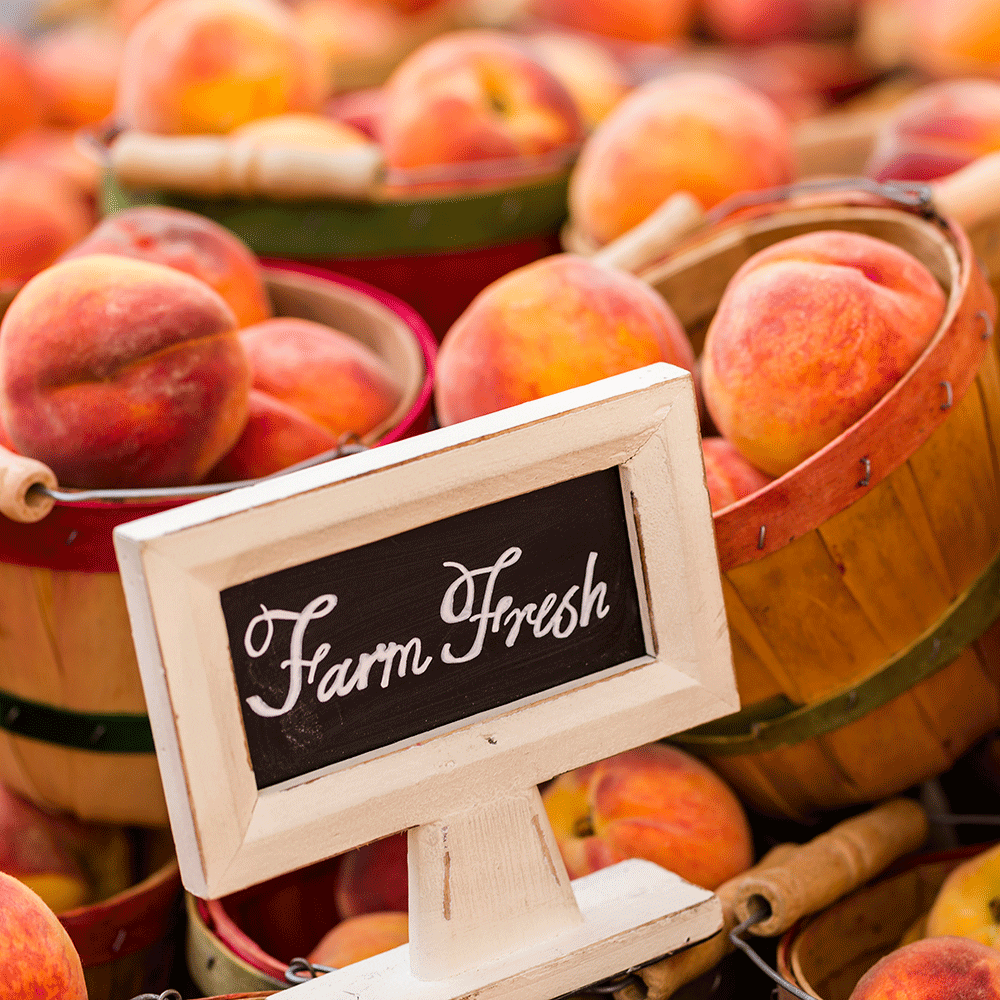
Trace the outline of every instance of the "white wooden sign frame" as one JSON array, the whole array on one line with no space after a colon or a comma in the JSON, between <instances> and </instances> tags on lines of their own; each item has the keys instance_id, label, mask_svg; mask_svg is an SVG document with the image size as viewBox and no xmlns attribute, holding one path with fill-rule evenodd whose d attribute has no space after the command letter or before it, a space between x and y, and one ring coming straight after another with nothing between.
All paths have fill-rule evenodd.
<instances>
[{"instance_id":1,"label":"white wooden sign frame","mask_svg":"<svg viewBox=\"0 0 1000 1000\"><path fill-rule=\"evenodd\" d=\"M318 466L288 474L121 525L114 535L183 883L197 897L216 898L404 829L411 830L411 946L413 942L414 893L428 871L412 861L414 846L440 832L443 818L524 809L537 829L550 868L555 847L534 786L558 773L733 712L738 706L691 376L677 367L661 363ZM219 595L228 587L494 502L613 466L619 466L650 655L642 661L458 724L447 732L258 791L250 764ZM462 962L435 961L425 949L423 975L451 974Z\"/></svg>"}]
</instances>

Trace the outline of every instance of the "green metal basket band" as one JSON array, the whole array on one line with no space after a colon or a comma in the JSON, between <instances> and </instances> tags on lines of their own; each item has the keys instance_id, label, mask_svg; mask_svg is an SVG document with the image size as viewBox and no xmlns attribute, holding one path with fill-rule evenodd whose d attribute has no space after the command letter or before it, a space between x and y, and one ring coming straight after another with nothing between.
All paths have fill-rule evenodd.
<instances>
[{"instance_id":1,"label":"green metal basket band","mask_svg":"<svg viewBox=\"0 0 1000 1000\"><path fill-rule=\"evenodd\" d=\"M106 214L136 204L164 204L192 211L217 221L240 236L258 256L324 259L386 257L473 249L557 233L567 216L568 172L555 177L485 193L411 201L381 202L316 201L286 202L232 198L194 198L168 192L138 192L122 189L108 172L103 178L102 209Z\"/></svg>"},{"instance_id":2,"label":"green metal basket band","mask_svg":"<svg viewBox=\"0 0 1000 1000\"><path fill-rule=\"evenodd\" d=\"M885 704L955 660L965 648L978 639L1000 614L1000 557L996 557L975 583L954 601L936 623L876 673L847 690L820 701L799 706L782 695L749 706L736 713L670 737L670 741L694 753L706 756L730 756L761 752L795 744L846 726Z\"/></svg>"},{"instance_id":3,"label":"green metal basket band","mask_svg":"<svg viewBox=\"0 0 1000 1000\"><path fill-rule=\"evenodd\" d=\"M0 690L0 728L12 734L68 748L113 754L136 753L153 754L155 750L149 719L145 714L103 713L83 713L42 704Z\"/></svg>"}]
</instances>

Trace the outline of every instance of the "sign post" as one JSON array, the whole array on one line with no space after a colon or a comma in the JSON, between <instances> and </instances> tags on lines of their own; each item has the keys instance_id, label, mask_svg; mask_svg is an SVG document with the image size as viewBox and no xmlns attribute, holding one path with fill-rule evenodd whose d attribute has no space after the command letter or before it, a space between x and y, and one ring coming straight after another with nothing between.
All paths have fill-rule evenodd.
<instances>
[{"instance_id":1,"label":"sign post","mask_svg":"<svg viewBox=\"0 0 1000 1000\"><path fill-rule=\"evenodd\" d=\"M127 523L115 530L115 542L184 885L196 896L216 898L399 831L408 829L410 944L294 988L304 998L455 1000L460 997L554 997L715 933L723 922L717 898L653 864L631 860L570 883L536 787L557 774L735 711L738 707L690 374L662 363Z\"/></svg>"}]
</instances>

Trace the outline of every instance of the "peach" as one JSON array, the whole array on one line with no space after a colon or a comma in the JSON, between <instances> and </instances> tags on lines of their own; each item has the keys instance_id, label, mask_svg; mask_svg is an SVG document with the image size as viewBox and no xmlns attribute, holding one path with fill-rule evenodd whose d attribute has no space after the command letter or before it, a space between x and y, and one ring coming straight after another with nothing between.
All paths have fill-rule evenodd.
<instances>
[{"instance_id":1,"label":"peach","mask_svg":"<svg viewBox=\"0 0 1000 1000\"><path fill-rule=\"evenodd\" d=\"M31 279L15 297L0 323L0 417L18 452L48 463L63 484L91 488L178 486L198 482L236 441L246 423L250 373L231 308L204 281L165 265L111 255L95 254L54 264Z\"/></svg>"},{"instance_id":2,"label":"peach","mask_svg":"<svg viewBox=\"0 0 1000 1000\"><path fill-rule=\"evenodd\" d=\"M36 274L53 263L65 250L85 237L94 224L94 211L81 191L53 172L39 170L27 163L11 159L0 159L0 292L10 293Z\"/></svg>"},{"instance_id":3,"label":"peach","mask_svg":"<svg viewBox=\"0 0 1000 1000\"><path fill-rule=\"evenodd\" d=\"M104 899L126 889L133 884L132 851L125 828L106 824L88 823L69 815L49 813L0 785L0 870L17 877L41 896L57 914L85 904Z\"/></svg>"},{"instance_id":4,"label":"peach","mask_svg":"<svg viewBox=\"0 0 1000 1000\"><path fill-rule=\"evenodd\" d=\"M570 178L569 207L574 227L601 246L639 223L676 191L687 190L708 210L732 194L788 183L794 176L793 145L789 121L770 98L722 73L690 71L663 76L633 90L606 117L584 143Z\"/></svg>"},{"instance_id":5,"label":"peach","mask_svg":"<svg viewBox=\"0 0 1000 1000\"><path fill-rule=\"evenodd\" d=\"M239 334L253 372L248 421L239 440L208 477L213 480L232 481L265 476L334 448L347 436L362 438L389 418L401 399L401 390L392 371L380 357L355 338L323 324L300 318L278 317L246 328Z\"/></svg>"},{"instance_id":6,"label":"peach","mask_svg":"<svg viewBox=\"0 0 1000 1000\"><path fill-rule=\"evenodd\" d=\"M977 1000L995 1000L1000 997L1000 951L977 942L957 937L946 936L917 940L891 951L872 966L860 977L848 1000L938 1000L942 998Z\"/></svg>"},{"instance_id":7,"label":"peach","mask_svg":"<svg viewBox=\"0 0 1000 1000\"><path fill-rule=\"evenodd\" d=\"M331 93L382 84L400 60L428 37L433 25L426 23L424 17L402 12L395 5L375 0L300 0L293 9L293 14L302 31L318 49L325 71L327 88Z\"/></svg>"},{"instance_id":8,"label":"peach","mask_svg":"<svg viewBox=\"0 0 1000 1000\"><path fill-rule=\"evenodd\" d=\"M1000 947L1000 880L997 875L1000 870L1000 845L994 845L962 862L950 872L940 887L926 918L925 934L929 937L949 935L972 939L995 948Z\"/></svg>"},{"instance_id":9,"label":"peach","mask_svg":"<svg viewBox=\"0 0 1000 1000\"><path fill-rule=\"evenodd\" d=\"M116 91L115 118L120 127L162 134L226 133L252 119L293 111L319 111L325 94L318 54L301 33L289 10L276 0L165 0L140 19L126 39Z\"/></svg>"},{"instance_id":10,"label":"peach","mask_svg":"<svg viewBox=\"0 0 1000 1000\"><path fill-rule=\"evenodd\" d=\"M42 94L47 122L57 127L74 129L101 122L112 114L124 40L119 32L96 20L64 22L46 29L33 41L30 51L31 63Z\"/></svg>"},{"instance_id":11,"label":"peach","mask_svg":"<svg viewBox=\"0 0 1000 1000\"><path fill-rule=\"evenodd\" d=\"M582 257L559 253L507 273L481 291L443 337L438 356L435 393L436 414L441 424L449 424L664 360L692 371L694 360L691 344L672 309L651 287L629 273L605 269Z\"/></svg>"},{"instance_id":12,"label":"peach","mask_svg":"<svg viewBox=\"0 0 1000 1000\"><path fill-rule=\"evenodd\" d=\"M88 993L80 957L68 933L49 906L30 888L13 876L0 871L0 910L3 914L3 932L0 936L0 978L6 996L39 1000L87 1000Z\"/></svg>"},{"instance_id":13,"label":"peach","mask_svg":"<svg viewBox=\"0 0 1000 1000\"><path fill-rule=\"evenodd\" d=\"M967 165L980 156L1000 149L1000 82L983 79L955 79L926 84L895 105L876 133L874 148L864 168L864 173L879 180L901 180L926 181L945 176Z\"/></svg>"},{"instance_id":14,"label":"peach","mask_svg":"<svg viewBox=\"0 0 1000 1000\"><path fill-rule=\"evenodd\" d=\"M656 863L694 884L711 889L746 870L753 862L752 836L744 809L730 787L709 767L686 752L666 744L655 743L636 748L558 776L542 790L542 800L570 877L577 878L628 858L642 858Z\"/></svg>"},{"instance_id":15,"label":"peach","mask_svg":"<svg viewBox=\"0 0 1000 1000\"><path fill-rule=\"evenodd\" d=\"M95 253L129 257L167 265L201 279L218 292L234 311L239 327L247 326L271 317L272 309L260 265L255 255L234 233L205 216L172 207L151 205L127 208L104 218L91 232L63 255L63 259L72 259Z\"/></svg>"},{"instance_id":16,"label":"peach","mask_svg":"<svg viewBox=\"0 0 1000 1000\"><path fill-rule=\"evenodd\" d=\"M27 165L33 170L53 173L78 191L90 211L88 227L96 221L96 209L102 169L98 161L82 152L77 140L77 133L71 129L41 127L21 133L3 148L3 158Z\"/></svg>"},{"instance_id":17,"label":"peach","mask_svg":"<svg viewBox=\"0 0 1000 1000\"><path fill-rule=\"evenodd\" d=\"M762 472L749 463L732 443L719 436L708 436L702 440L707 485L712 511L719 510L755 492L772 481L772 477Z\"/></svg>"},{"instance_id":18,"label":"peach","mask_svg":"<svg viewBox=\"0 0 1000 1000\"><path fill-rule=\"evenodd\" d=\"M759 45L776 41L821 39L848 34L853 28L860 0L766 0L762 3L757 0L701 0L700 11L708 31L720 41L742 45Z\"/></svg>"},{"instance_id":19,"label":"peach","mask_svg":"<svg viewBox=\"0 0 1000 1000\"><path fill-rule=\"evenodd\" d=\"M326 104L325 113L332 119L356 129L375 142L381 142L381 127L385 103L385 93L383 87L377 86L349 91L333 98Z\"/></svg>"},{"instance_id":20,"label":"peach","mask_svg":"<svg viewBox=\"0 0 1000 1000\"><path fill-rule=\"evenodd\" d=\"M530 44L541 60L563 83L575 100L582 119L588 131L592 130L628 92L630 85L623 65L608 48L585 36L567 31L549 30L530 36Z\"/></svg>"},{"instance_id":21,"label":"peach","mask_svg":"<svg viewBox=\"0 0 1000 1000\"><path fill-rule=\"evenodd\" d=\"M867 412L913 365L939 326L946 302L943 290L925 266L911 254L890 242L862 234L835 230L818 230L777 242L750 257L730 279L708 329L702 356L702 385L706 407L716 427L753 465L772 476L780 476L827 444Z\"/></svg>"},{"instance_id":22,"label":"peach","mask_svg":"<svg viewBox=\"0 0 1000 1000\"><path fill-rule=\"evenodd\" d=\"M320 454L335 449L339 443L336 436L294 407L256 389L251 389L248 402L248 420L243 432L232 448L210 472L205 479L211 482L234 482L268 476Z\"/></svg>"},{"instance_id":23,"label":"peach","mask_svg":"<svg viewBox=\"0 0 1000 1000\"><path fill-rule=\"evenodd\" d=\"M43 123L43 104L40 89L31 67L27 46L13 31L0 27L0 147L19 134Z\"/></svg>"},{"instance_id":24,"label":"peach","mask_svg":"<svg viewBox=\"0 0 1000 1000\"><path fill-rule=\"evenodd\" d=\"M474 161L535 156L574 146L583 138L583 128L575 101L561 81L533 55L528 46L510 33L485 29L449 31L421 45L398 65L386 83L381 135L388 165L402 169Z\"/></svg>"},{"instance_id":25,"label":"peach","mask_svg":"<svg viewBox=\"0 0 1000 1000\"><path fill-rule=\"evenodd\" d=\"M408 942L408 916L406 912L384 911L361 914L342 920L327 933L306 957L311 964L340 968L399 946Z\"/></svg>"},{"instance_id":26,"label":"peach","mask_svg":"<svg viewBox=\"0 0 1000 1000\"><path fill-rule=\"evenodd\" d=\"M534 0L529 6L530 12L542 21L568 29L621 40L644 43L668 43L683 40L693 26L698 7L698 0L626 0L613 4L603 3L599 0Z\"/></svg>"},{"instance_id":27,"label":"peach","mask_svg":"<svg viewBox=\"0 0 1000 1000\"><path fill-rule=\"evenodd\" d=\"M369 144L371 140L363 132L347 123L338 121L321 114L301 112L270 116L255 120L237 128L231 133L234 138L255 144L301 148L338 149Z\"/></svg>"},{"instance_id":28,"label":"peach","mask_svg":"<svg viewBox=\"0 0 1000 1000\"><path fill-rule=\"evenodd\" d=\"M1000 14L994 0L906 0L901 6L905 23L905 56L911 64L932 77L1000 76Z\"/></svg>"},{"instance_id":29,"label":"peach","mask_svg":"<svg viewBox=\"0 0 1000 1000\"><path fill-rule=\"evenodd\" d=\"M407 834L400 833L364 845L343 855L336 877L334 893L337 911L343 920L366 913L389 911L404 912L408 910Z\"/></svg>"}]
</instances>

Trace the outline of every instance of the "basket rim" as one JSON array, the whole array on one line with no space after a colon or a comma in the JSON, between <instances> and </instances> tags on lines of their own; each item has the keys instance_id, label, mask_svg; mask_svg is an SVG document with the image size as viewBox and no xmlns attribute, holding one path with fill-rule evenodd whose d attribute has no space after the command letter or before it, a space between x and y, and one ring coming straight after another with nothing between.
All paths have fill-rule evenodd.
<instances>
[{"instance_id":1,"label":"basket rim","mask_svg":"<svg viewBox=\"0 0 1000 1000\"><path fill-rule=\"evenodd\" d=\"M842 192L839 197L827 195L794 203L780 202L755 207L750 216L736 215L684 242L669 259L681 269L696 251L703 261L708 250L743 226L771 227L799 225L834 209L856 210L855 218L890 219L912 225L939 243L944 254L954 256L951 288L940 326L912 367L867 413L816 453L754 493L712 513L722 572L762 559L814 529L867 494L892 473L937 429L972 385L992 340L997 307L995 298L977 263L967 233L951 220L863 193ZM640 276L655 287L663 267L642 272Z\"/></svg>"}]
</instances>

